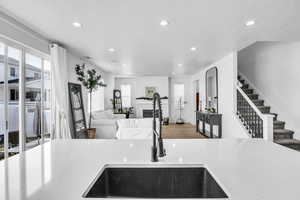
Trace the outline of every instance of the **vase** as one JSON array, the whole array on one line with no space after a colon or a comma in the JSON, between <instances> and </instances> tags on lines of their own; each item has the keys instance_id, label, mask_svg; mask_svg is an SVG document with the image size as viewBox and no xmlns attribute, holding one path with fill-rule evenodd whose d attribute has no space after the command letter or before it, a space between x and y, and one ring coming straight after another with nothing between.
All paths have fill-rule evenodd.
<instances>
[{"instance_id":1,"label":"vase","mask_svg":"<svg viewBox=\"0 0 300 200\"><path fill-rule=\"evenodd\" d=\"M96 128L89 128L88 131L88 139L95 139L96 137Z\"/></svg>"}]
</instances>

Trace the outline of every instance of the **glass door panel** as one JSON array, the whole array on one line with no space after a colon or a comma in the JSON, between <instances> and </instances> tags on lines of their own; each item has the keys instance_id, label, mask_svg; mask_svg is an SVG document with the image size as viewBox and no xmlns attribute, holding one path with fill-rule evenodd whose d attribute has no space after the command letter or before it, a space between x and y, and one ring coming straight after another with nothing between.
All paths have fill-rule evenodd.
<instances>
[{"instance_id":1,"label":"glass door panel","mask_svg":"<svg viewBox=\"0 0 300 200\"><path fill-rule=\"evenodd\" d=\"M0 43L0 159L1 161L4 157L4 145L5 127L5 120L6 122L5 115L5 99L4 95L5 73L5 65L4 67L5 53L4 48L5 48L4 44Z\"/></svg>"},{"instance_id":2,"label":"glass door panel","mask_svg":"<svg viewBox=\"0 0 300 200\"><path fill-rule=\"evenodd\" d=\"M19 90L20 78L19 73L21 65L21 51L12 47L8 47L8 56L7 54L8 62L8 69L7 73L8 81L8 120L9 142L9 151L11 155L15 154L19 152Z\"/></svg>"},{"instance_id":3,"label":"glass door panel","mask_svg":"<svg viewBox=\"0 0 300 200\"><path fill-rule=\"evenodd\" d=\"M51 66L50 61L46 60L44 60L43 63L44 63L43 68L44 66L44 87L43 100L44 98L43 105L44 122L43 124L44 126L43 131L45 140L46 139L50 138L51 128L51 87Z\"/></svg>"},{"instance_id":4,"label":"glass door panel","mask_svg":"<svg viewBox=\"0 0 300 200\"><path fill-rule=\"evenodd\" d=\"M26 150L32 148L40 144L41 132L41 100L42 78L42 58L28 53L25 53L25 63L26 67L25 76L25 118L26 146Z\"/></svg>"},{"instance_id":5,"label":"glass door panel","mask_svg":"<svg viewBox=\"0 0 300 200\"><path fill-rule=\"evenodd\" d=\"M184 103L185 102L184 97L184 84L183 84L177 83L179 84L174 84L174 107L176 112L175 117L176 115L176 123L182 123L183 121Z\"/></svg>"}]
</instances>

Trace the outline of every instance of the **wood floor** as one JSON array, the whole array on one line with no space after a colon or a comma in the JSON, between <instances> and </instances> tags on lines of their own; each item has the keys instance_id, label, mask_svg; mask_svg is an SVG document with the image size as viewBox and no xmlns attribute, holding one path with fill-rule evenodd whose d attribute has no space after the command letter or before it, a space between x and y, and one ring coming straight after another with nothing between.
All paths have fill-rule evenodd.
<instances>
[{"instance_id":1,"label":"wood floor","mask_svg":"<svg viewBox=\"0 0 300 200\"><path fill-rule=\"evenodd\" d=\"M195 126L191 124L185 124L181 125L175 124L170 124L166 126L163 126L162 132L163 138L170 139L193 139L197 138L201 139L202 138L206 138L206 137L196 132L196 126Z\"/></svg>"}]
</instances>

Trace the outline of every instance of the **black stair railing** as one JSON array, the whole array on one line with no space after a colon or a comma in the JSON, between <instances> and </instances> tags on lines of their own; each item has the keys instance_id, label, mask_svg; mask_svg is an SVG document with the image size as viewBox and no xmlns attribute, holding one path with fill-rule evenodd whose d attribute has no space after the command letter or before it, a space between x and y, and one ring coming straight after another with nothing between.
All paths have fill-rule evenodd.
<instances>
[{"instance_id":1,"label":"black stair railing","mask_svg":"<svg viewBox=\"0 0 300 200\"><path fill-rule=\"evenodd\" d=\"M258 114L256 111L250 104L245 97L244 97L239 89L237 89L237 114L252 137L253 138L263 138L263 120Z\"/></svg>"}]
</instances>

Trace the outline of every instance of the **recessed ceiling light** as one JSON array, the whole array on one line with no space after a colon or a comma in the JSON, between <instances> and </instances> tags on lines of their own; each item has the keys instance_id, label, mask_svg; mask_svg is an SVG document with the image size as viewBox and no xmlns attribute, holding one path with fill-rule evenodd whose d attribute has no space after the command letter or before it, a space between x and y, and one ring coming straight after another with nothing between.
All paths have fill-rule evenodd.
<instances>
[{"instance_id":1,"label":"recessed ceiling light","mask_svg":"<svg viewBox=\"0 0 300 200\"><path fill-rule=\"evenodd\" d=\"M124 63L124 64L121 65L124 67L126 67L128 65Z\"/></svg>"},{"instance_id":2,"label":"recessed ceiling light","mask_svg":"<svg viewBox=\"0 0 300 200\"><path fill-rule=\"evenodd\" d=\"M197 49L197 47L191 47L190 50L192 51L196 51Z\"/></svg>"},{"instance_id":3,"label":"recessed ceiling light","mask_svg":"<svg viewBox=\"0 0 300 200\"><path fill-rule=\"evenodd\" d=\"M250 20L246 22L246 26L251 26L255 25L255 20Z\"/></svg>"},{"instance_id":4,"label":"recessed ceiling light","mask_svg":"<svg viewBox=\"0 0 300 200\"><path fill-rule=\"evenodd\" d=\"M115 49L113 48L109 48L108 51L111 52L115 52Z\"/></svg>"},{"instance_id":5,"label":"recessed ceiling light","mask_svg":"<svg viewBox=\"0 0 300 200\"><path fill-rule=\"evenodd\" d=\"M175 72L172 72L172 75L175 75Z\"/></svg>"},{"instance_id":6,"label":"recessed ceiling light","mask_svg":"<svg viewBox=\"0 0 300 200\"><path fill-rule=\"evenodd\" d=\"M166 20L161 20L160 25L164 27L168 25L170 23Z\"/></svg>"},{"instance_id":7,"label":"recessed ceiling light","mask_svg":"<svg viewBox=\"0 0 300 200\"><path fill-rule=\"evenodd\" d=\"M81 23L77 22L73 22L72 25L77 28L81 28L82 27Z\"/></svg>"},{"instance_id":8,"label":"recessed ceiling light","mask_svg":"<svg viewBox=\"0 0 300 200\"><path fill-rule=\"evenodd\" d=\"M178 67L182 67L184 65L180 63L179 62Z\"/></svg>"}]
</instances>

